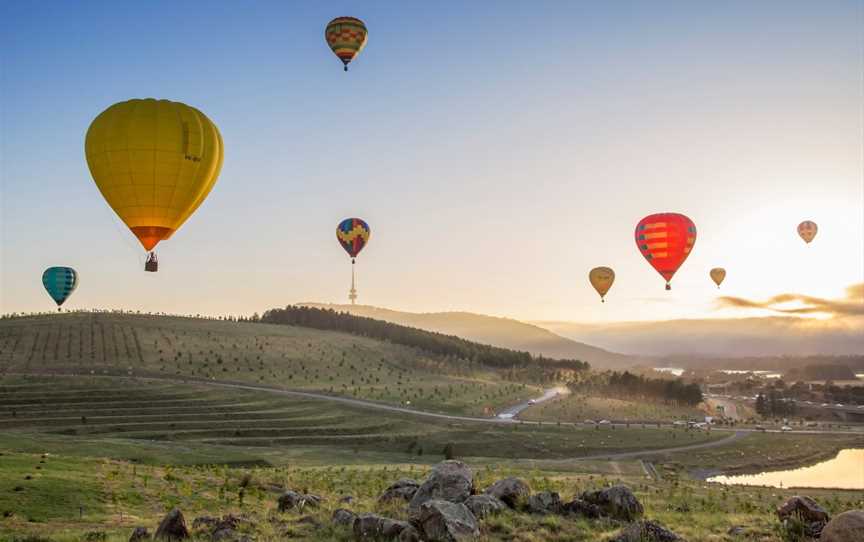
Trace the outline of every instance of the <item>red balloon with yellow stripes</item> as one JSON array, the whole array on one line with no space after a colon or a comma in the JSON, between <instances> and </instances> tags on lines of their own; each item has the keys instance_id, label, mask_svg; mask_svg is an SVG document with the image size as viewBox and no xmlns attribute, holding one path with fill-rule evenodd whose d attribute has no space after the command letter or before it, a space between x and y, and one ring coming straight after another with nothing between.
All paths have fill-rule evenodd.
<instances>
[{"instance_id":1,"label":"red balloon with yellow stripes","mask_svg":"<svg viewBox=\"0 0 864 542\"><path fill-rule=\"evenodd\" d=\"M635 238L638 249L652 266L666 281L666 289L671 290L670 282L673 276L689 255L695 243L697 233L695 225L692 220L683 214L675 213L660 213L650 215L640 220L636 227Z\"/></svg>"}]
</instances>

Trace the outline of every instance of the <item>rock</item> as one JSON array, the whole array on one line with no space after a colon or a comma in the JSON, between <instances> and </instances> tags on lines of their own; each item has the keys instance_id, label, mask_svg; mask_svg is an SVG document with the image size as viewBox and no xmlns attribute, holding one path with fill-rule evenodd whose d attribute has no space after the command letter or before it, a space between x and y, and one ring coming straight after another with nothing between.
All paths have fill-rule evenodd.
<instances>
[{"instance_id":1,"label":"rock","mask_svg":"<svg viewBox=\"0 0 864 542\"><path fill-rule=\"evenodd\" d=\"M421 485L415 480L403 478L390 485L379 498L380 503L399 499L410 502Z\"/></svg>"},{"instance_id":2,"label":"rock","mask_svg":"<svg viewBox=\"0 0 864 542\"><path fill-rule=\"evenodd\" d=\"M333 523L340 525L353 525L356 515L355 513L349 510L343 508L339 508L334 511L331 518Z\"/></svg>"},{"instance_id":3,"label":"rock","mask_svg":"<svg viewBox=\"0 0 864 542\"><path fill-rule=\"evenodd\" d=\"M864 510L850 510L837 515L831 520L827 524L822 530L821 535L820 542L859 542L864 540Z\"/></svg>"},{"instance_id":4,"label":"rock","mask_svg":"<svg viewBox=\"0 0 864 542\"><path fill-rule=\"evenodd\" d=\"M783 521L791 517L796 517L806 523L821 522L827 523L830 518L828 513L811 498L806 496L793 496L782 505L778 507L776 512L779 520Z\"/></svg>"},{"instance_id":5,"label":"rock","mask_svg":"<svg viewBox=\"0 0 864 542\"><path fill-rule=\"evenodd\" d=\"M573 500L563 505L563 512L580 516L587 518L599 518L602 512L599 506L587 502L578 498L574 498Z\"/></svg>"},{"instance_id":6,"label":"rock","mask_svg":"<svg viewBox=\"0 0 864 542\"><path fill-rule=\"evenodd\" d=\"M485 490L485 493L496 497L502 501L511 508L515 508L519 507L521 503L529 497L530 493L530 488L527 483L520 479L514 477L510 477L497 481Z\"/></svg>"},{"instance_id":7,"label":"rock","mask_svg":"<svg viewBox=\"0 0 864 542\"><path fill-rule=\"evenodd\" d=\"M354 499L353 496L347 495L342 497L337 501L341 504L348 504L352 503Z\"/></svg>"},{"instance_id":8,"label":"rock","mask_svg":"<svg viewBox=\"0 0 864 542\"><path fill-rule=\"evenodd\" d=\"M312 507L319 507L321 499L319 496L302 494L291 490L287 490L278 498L278 510L282 512L294 509L301 509L307 506Z\"/></svg>"},{"instance_id":9,"label":"rock","mask_svg":"<svg viewBox=\"0 0 864 542\"><path fill-rule=\"evenodd\" d=\"M139 542L150 539L150 533L146 527L136 527L133 531L129 539L129 542Z\"/></svg>"},{"instance_id":10,"label":"rock","mask_svg":"<svg viewBox=\"0 0 864 542\"><path fill-rule=\"evenodd\" d=\"M562 512L563 508L560 496L557 492L543 491L530 496L527 501L526 506L528 512L535 514L558 514Z\"/></svg>"},{"instance_id":11,"label":"rock","mask_svg":"<svg viewBox=\"0 0 864 542\"><path fill-rule=\"evenodd\" d=\"M160 523L154 535L154 539L161 540L184 540L190 536L184 517L181 511L175 508L166 515Z\"/></svg>"},{"instance_id":12,"label":"rock","mask_svg":"<svg viewBox=\"0 0 864 542\"><path fill-rule=\"evenodd\" d=\"M455 542L472 539L480 535L476 519L472 512L462 503L455 503L439 499L432 499L421 504L417 513L417 523L429 542Z\"/></svg>"},{"instance_id":13,"label":"rock","mask_svg":"<svg viewBox=\"0 0 864 542\"><path fill-rule=\"evenodd\" d=\"M354 539L361 540L396 539L400 536L405 529L414 529L408 522L395 520L372 514L361 514L355 517L353 524Z\"/></svg>"},{"instance_id":14,"label":"rock","mask_svg":"<svg viewBox=\"0 0 864 542\"><path fill-rule=\"evenodd\" d=\"M622 485L618 485L603 489L589 492L585 492L579 497L583 500L600 508L601 515L627 521L633 521L642 515L644 511L643 507L631 490L627 487Z\"/></svg>"},{"instance_id":15,"label":"rock","mask_svg":"<svg viewBox=\"0 0 864 542\"><path fill-rule=\"evenodd\" d=\"M471 495L475 493L473 481L473 472L465 463L455 460L449 460L440 463L433 468L428 478L419 488L410 501L409 508L412 514L416 513L422 504L433 499L443 500L455 503L462 503Z\"/></svg>"},{"instance_id":16,"label":"rock","mask_svg":"<svg viewBox=\"0 0 864 542\"><path fill-rule=\"evenodd\" d=\"M464 503L477 519L481 519L488 516L496 514L505 509L507 505L497 497L487 494L480 495L472 495Z\"/></svg>"},{"instance_id":17,"label":"rock","mask_svg":"<svg viewBox=\"0 0 864 542\"><path fill-rule=\"evenodd\" d=\"M422 540L420 534L413 526L409 526L400 533L398 540L400 542L421 542Z\"/></svg>"},{"instance_id":18,"label":"rock","mask_svg":"<svg viewBox=\"0 0 864 542\"><path fill-rule=\"evenodd\" d=\"M616 537L612 538L609 542L683 542L683 539L675 533L665 528L660 524L656 522L648 520L643 520L632 524L619 533Z\"/></svg>"},{"instance_id":19,"label":"rock","mask_svg":"<svg viewBox=\"0 0 864 542\"><path fill-rule=\"evenodd\" d=\"M727 534L731 536L742 536L746 534L746 530L744 527L740 526L732 526L727 530Z\"/></svg>"},{"instance_id":20,"label":"rock","mask_svg":"<svg viewBox=\"0 0 864 542\"><path fill-rule=\"evenodd\" d=\"M213 529L219 521L219 519L215 517L207 516L199 516L194 519L192 523L192 529L197 530L201 529L203 530L212 531Z\"/></svg>"}]
</instances>

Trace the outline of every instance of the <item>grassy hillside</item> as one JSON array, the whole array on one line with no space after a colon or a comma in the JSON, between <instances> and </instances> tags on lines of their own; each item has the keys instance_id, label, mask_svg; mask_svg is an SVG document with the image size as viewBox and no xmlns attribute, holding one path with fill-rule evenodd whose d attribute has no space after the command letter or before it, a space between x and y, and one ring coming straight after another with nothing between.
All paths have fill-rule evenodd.
<instances>
[{"instance_id":1,"label":"grassy hillside","mask_svg":"<svg viewBox=\"0 0 864 542\"><path fill-rule=\"evenodd\" d=\"M544 328L515 320L465 312L417 313L397 311L370 306L329 304L303 303L304 306L326 308L441 333L462 337L485 344L489 344L549 357L567 359L578 359L589 362L595 368L614 368L627 367L646 361L640 358L620 354L562 337Z\"/></svg>"},{"instance_id":2,"label":"grassy hillside","mask_svg":"<svg viewBox=\"0 0 864 542\"><path fill-rule=\"evenodd\" d=\"M505 372L468 362L427 353L417 349L349 334L290 326L162 316L104 313L62 313L49 315L0 320L0 373L144 375L242 382L313 391L396 404L410 403L415 407L433 410L477 414L492 413L500 406L513 404L536 395L541 387L507 380Z\"/></svg>"}]
</instances>

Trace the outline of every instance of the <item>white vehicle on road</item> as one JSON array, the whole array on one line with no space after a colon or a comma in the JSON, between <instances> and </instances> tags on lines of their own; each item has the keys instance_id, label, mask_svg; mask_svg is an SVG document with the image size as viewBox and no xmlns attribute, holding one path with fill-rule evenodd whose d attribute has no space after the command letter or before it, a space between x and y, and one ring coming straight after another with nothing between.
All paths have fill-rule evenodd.
<instances>
[{"instance_id":1,"label":"white vehicle on road","mask_svg":"<svg viewBox=\"0 0 864 542\"><path fill-rule=\"evenodd\" d=\"M781 427L781 431L785 432L793 430L792 429L790 426L786 425L785 425Z\"/></svg>"},{"instance_id":2,"label":"white vehicle on road","mask_svg":"<svg viewBox=\"0 0 864 542\"><path fill-rule=\"evenodd\" d=\"M611 425L611 422L608 420L600 420L598 423L598 425Z\"/></svg>"},{"instance_id":3,"label":"white vehicle on road","mask_svg":"<svg viewBox=\"0 0 864 542\"><path fill-rule=\"evenodd\" d=\"M536 404L536 400L535 399L531 399L529 400L528 401L528 405L534 405Z\"/></svg>"}]
</instances>

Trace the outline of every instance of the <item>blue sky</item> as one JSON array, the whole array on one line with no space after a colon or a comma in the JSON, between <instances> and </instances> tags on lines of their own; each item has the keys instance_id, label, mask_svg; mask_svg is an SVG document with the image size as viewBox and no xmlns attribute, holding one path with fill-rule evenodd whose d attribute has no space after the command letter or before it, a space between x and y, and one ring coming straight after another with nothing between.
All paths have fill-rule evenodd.
<instances>
[{"instance_id":1,"label":"blue sky","mask_svg":"<svg viewBox=\"0 0 864 542\"><path fill-rule=\"evenodd\" d=\"M767 297L785 290L832 297L864 275L864 190L862 186L862 2L663 2L363 2L166 2L4 2L0 7L2 200L0 270L0 312L51 309L38 277L48 265L72 265L82 276L70 306L215 313L247 312L298 301L344 301L351 269L334 236L336 222L357 215L371 223L374 237L358 261L360 303L422 311L458 309L535 319L624 320L718 315L707 270L720 264L729 270L724 294ZM135 97L175 99L202 109L220 128L225 142L225 165L209 199L172 239L158 246L162 269L155 275L141 272L141 249L103 200L90 177L83 154L84 133L94 116L113 103ZM695 220L700 233L694 253L678 274L671 294L633 246L632 229L641 216L660 211L682 211ZM371 31L367 47L346 74L323 40L324 25L339 14L362 17ZM603 308L587 283L587 271L598 264L614 266L619 277ZM806 248L795 235L795 225L805 218L820 223L820 237Z\"/></svg>"}]
</instances>

